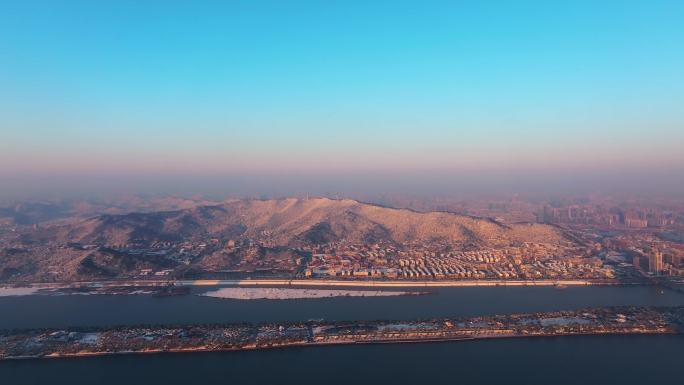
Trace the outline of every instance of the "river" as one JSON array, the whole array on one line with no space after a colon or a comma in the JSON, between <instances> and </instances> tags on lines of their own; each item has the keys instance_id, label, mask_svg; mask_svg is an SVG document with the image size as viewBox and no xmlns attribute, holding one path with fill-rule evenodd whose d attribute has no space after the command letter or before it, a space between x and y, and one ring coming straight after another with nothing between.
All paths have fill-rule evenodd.
<instances>
[{"instance_id":1,"label":"river","mask_svg":"<svg viewBox=\"0 0 684 385\"><path fill-rule=\"evenodd\" d=\"M175 383L230 384L295 383L413 383L502 383L549 384L582 383L619 384L677 382L680 352L684 345L684 338L677 336L612 336L521 339L394 345L376 345L294 348L245 352L114 356L77 359L0 362L0 376L6 384L25 384L66 383L70 384ZM192 295L171 297L91 295L0 297L0 328L16 328L150 324L176 324L317 319L337 320L372 319L406 319L467 316L542 311L613 305L684 305L684 294L649 286L591 286L560 289L549 287L493 287L437 288L425 296L331 298L296 300L230 300ZM210 289L194 288L194 294Z\"/></svg>"}]
</instances>

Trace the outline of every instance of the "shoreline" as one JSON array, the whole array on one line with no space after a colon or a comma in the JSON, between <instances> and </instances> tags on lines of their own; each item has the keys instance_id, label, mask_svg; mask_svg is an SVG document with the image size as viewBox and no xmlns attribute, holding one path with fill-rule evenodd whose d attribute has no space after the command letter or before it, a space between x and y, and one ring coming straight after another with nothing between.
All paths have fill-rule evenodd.
<instances>
[{"instance_id":1,"label":"shoreline","mask_svg":"<svg viewBox=\"0 0 684 385\"><path fill-rule=\"evenodd\" d=\"M558 337L578 335L603 335L684 334L684 306L660 307L618 306L547 312L484 316L461 318L439 318L418 320L330 321L319 320L248 323L204 324L156 326L148 325L110 327L7 330L0 333L0 360L30 358L58 358L122 354L142 354L172 352L244 351L289 347L340 345L418 343L509 338Z\"/></svg>"},{"instance_id":2,"label":"shoreline","mask_svg":"<svg viewBox=\"0 0 684 385\"><path fill-rule=\"evenodd\" d=\"M515 339L556 338L587 336L648 336L671 335L681 335L681 332L648 330L650 331L611 331L599 332L551 334L509 335L485 335L461 337L431 338L421 339L422 338L397 340L390 339L368 340L357 340L333 342L302 342L278 344L267 346L252 346L213 349L193 347L189 348L167 349L153 349L136 351L132 350L105 352L84 352L26 356L0 357L0 362L7 361L41 360L46 359L75 359L93 357L147 355L205 353L222 353L248 351L254 351L295 348L342 346L369 345L390 345L432 343L447 343L472 342L488 340Z\"/></svg>"},{"instance_id":3,"label":"shoreline","mask_svg":"<svg viewBox=\"0 0 684 385\"><path fill-rule=\"evenodd\" d=\"M410 280L339 280L317 279L251 279L217 280L199 279L201 280L122 280L65 282L12 284L13 283L0 284L0 289L6 288L17 289L21 288L42 289L60 289L78 287L124 287L172 285L179 286L201 287L212 286L227 286L248 287L253 286L276 287L357 287L380 288L409 288L432 287L485 287L508 286L610 286L631 285L641 285L645 283L635 282L607 281L598 281L577 279L567 280L425 280L418 281Z\"/></svg>"},{"instance_id":4,"label":"shoreline","mask_svg":"<svg viewBox=\"0 0 684 385\"><path fill-rule=\"evenodd\" d=\"M215 286L224 285L247 286L267 286L271 285L284 286L323 286L332 287L337 286L360 287L455 287L502 286L586 286L599 284L586 280L542 280L536 281L514 280L436 280L411 281L395 280L379 281L318 280L320 279L304 280L300 279L286 280L274 280L251 279L247 280L207 280L185 281L175 281L181 285L200 286Z\"/></svg>"}]
</instances>

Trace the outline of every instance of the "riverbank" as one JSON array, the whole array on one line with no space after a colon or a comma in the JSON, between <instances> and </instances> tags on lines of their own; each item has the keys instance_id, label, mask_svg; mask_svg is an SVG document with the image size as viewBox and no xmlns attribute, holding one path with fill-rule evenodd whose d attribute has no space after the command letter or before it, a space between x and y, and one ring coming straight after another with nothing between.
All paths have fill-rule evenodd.
<instances>
[{"instance_id":1,"label":"riverbank","mask_svg":"<svg viewBox=\"0 0 684 385\"><path fill-rule=\"evenodd\" d=\"M0 357L0 361L32 360L39 359L71 359L91 357L135 355L194 353L214 353L267 350L290 348L322 347L352 345L388 345L415 344L440 342L444 343L501 339L529 339L536 338L594 336L664 335L679 335L684 334L673 330L657 330L606 331L600 332L575 332L517 335L519 334L495 334L471 336L426 338L388 339L366 340L354 340L329 342L292 342L262 346L251 345L239 347L211 347L207 346L197 347L162 349L108 351L65 353L53 353L45 355L31 355L11 357Z\"/></svg>"},{"instance_id":2,"label":"riverbank","mask_svg":"<svg viewBox=\"0 0 684 385\"><path fill-rule=\"evenodd\" d=\"M608 286L636 284L623 282L616 280L604 280L600 281L579 279L575 280L339 280L317 279L241 279L239 280L120 280L41 283L29 283L18 285L5 284L0 286L0 295L28 295L42 289L64 289L78 287L93 287L97 288L135 286L168 285L197 287L214 286L252 286L275 287L356 287L379 288L414 288L437 287L481 287L504 286L553 286L557 287L580 286Z\"/></svg>"},{"instance_id":3,"label":"riverbank","mask_svg":"<svg viewBox=\"0 0 684 385\"><path fill-rule=\"evenodd\" d=\"M289 343L266 346L253 346L225 348L208 348L153 349L142 351L133 351L129 350L110 352L86 352L40 355L0 358L1 361L56 359L74 359L90 357L122 356L131 355L185 354L190 353L221 353L245 351L254 351L290 348L323 347L358 345L390 345L436 343L453 343L471 341L517 339L532 339L539 338L595 336L632 336L680 335L684 334L672 331L631 331L633 332L569 333L562 334L512 335L493 335L470 337L455 337L424 339L384 340L372 341L368 340L332 342L309 342Z\"/></svg>"},{"instance_id":4,"label":"riverbank","mask_svg":"<svg viewBox=\"0 0 684 385\"><path fill-rule=\"evenodd\" d=\"M247 279L243 280L211 280L177 281L176 284L196 286L232 285L239 286L335 286L358 287L392 287L401 288L424 287L466 287L509 286L578 286L601 285L616 285L621 283L617 281L613 282L582 280L423 280L419 281L407 280L337 280L314 279L306 280L301 279L285 280L261 279Z\"/></svg>"},{"instance_id":5,"label":"riverbank","mask_svg":"<svg viewBox=\"0 0 684 385\"><path fill-rule=\"evenodd\" d=\"M207 352L253 350L292 347L362 344L394 344L478 340L504 338L553 337L584 335L680 334L684 320L684 307L609 307L579 310L491 316L404 321L321 321L168 326L134 326L130 327L11 330L0 332L0 359L61 358L124 354L143 354L173 352Z\"/></svg>"},{"instance_id":6,"label":"riverbank","mask_svg":"<svg viewBox=\"0 0 684 385\"><path fill-rule=\"evenodd\" d=\"M296 378L299 385L318 385L324 378L326 385L346 385L360 378L366 383L387 383L389 375L400 373L390 380L395 385L412 385L426 383L433 385L450 385L456 382L472 385L523 383L527 385L575 385L585 383L589 377L594 384L640 385L647 384L677 384L681 377L679 360L684 335L608 335L604 336L576 336L565 338L508 338L450 343L370 344L260 350L233 352L206 352L194 354L164 353L141 355L119 355L65 359L45 359L0 361L0 376L6 383L15 385L58 384L82 385L159 384L180 384L225 385L227 377L234 384L255 385L280 383L285 378ZM659 360L645 360L626 369L625 364L644 352L659 352ZM352 362L353 371L340 371L340 362ZM263 370L266 361L270 370Z\"/></svg>"}]
</instances>

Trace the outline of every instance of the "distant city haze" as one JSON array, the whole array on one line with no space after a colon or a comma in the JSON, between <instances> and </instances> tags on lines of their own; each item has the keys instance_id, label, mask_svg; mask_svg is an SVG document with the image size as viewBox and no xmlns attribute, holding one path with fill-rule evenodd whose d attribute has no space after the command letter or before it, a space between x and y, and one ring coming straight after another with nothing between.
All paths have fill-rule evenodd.
<instances>
[{"instance_id":1,"label":"distant city haze","mask_svg":"<svg viewBox=\"0 0 684 385\"><path fill-rule=\"evenodd\" d=\"M213 199L222 199L231 197L268 198L323 196L334 198L351 198L383 203L383 197L412 196L417 198L442 197L461 198L510 197L516 194L547 199L554 197L601 193L623 198L636 196L680 198L684 192L684 171L667 169L654 171L613 171L580 173L528 172L505 173L501 172L417 172L295 173L221 174L212 175L202 174L157 174L109 175L105 174L29 175L2 178L3 187L0 191L0 202L8 203L26 200L108 198L129 194L141 194L149 196L164 196L203 197Z\"/></svg>"},{"instance_id":2,"label":"distant city haze","mask_svg":"<svg viewBox=\"0 0 684 385\"><path fill-rule=\"evenodd\" d=\"M227 2L43 1L4 1L0 18L0 200L128 193L289 196L294 195L433 194L626 192L644 194L680 194L684 192L684 22L684 1L575 1L563 3L540 1L463 1L393 2L231 1Z\"/></svg>"}]
</instances>

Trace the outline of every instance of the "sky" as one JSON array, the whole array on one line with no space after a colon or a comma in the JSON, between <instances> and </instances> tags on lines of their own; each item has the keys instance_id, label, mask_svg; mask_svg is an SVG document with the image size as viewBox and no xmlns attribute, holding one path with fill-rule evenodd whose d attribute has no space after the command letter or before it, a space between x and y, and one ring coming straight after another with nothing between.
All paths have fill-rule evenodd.
<instances>
[{"instance_id":1,"label":"sky","mask_svg":"<svg viewBox=\"0 0 684 385\"><path fill-rule=\"evenodd\" d=\"M519 1L258 1L69 1L4 0L0 5L0 180L6 193L21 194L56 189L87 189L89 184L142 186L141 181L165 180L168 185L235 177L267 190L288 180L307 180L312 190L341 187L395 181L396 189L469 175L472 183L529 177L541 185L548 180L581 180L588 184L619 179L621 185L663 184L672 187L671 179L684 175L684 2L679 0Z\"/></svg>"}]
</instances>

